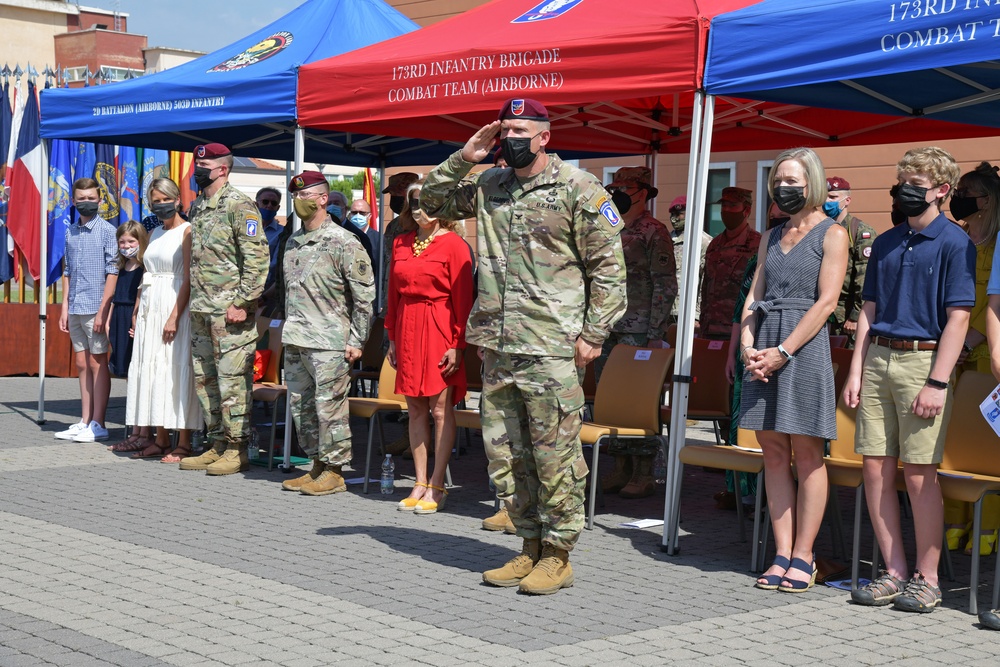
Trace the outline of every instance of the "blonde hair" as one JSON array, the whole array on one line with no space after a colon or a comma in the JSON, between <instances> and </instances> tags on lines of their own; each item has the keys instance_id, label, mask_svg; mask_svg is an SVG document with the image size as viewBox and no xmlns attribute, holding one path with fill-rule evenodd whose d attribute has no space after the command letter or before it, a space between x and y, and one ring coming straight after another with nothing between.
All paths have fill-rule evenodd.
<instances>
[{"instance_id":1,"label":"blonde hair","mask_svg":"<svg viewBox=\"0 0 1000 667\"><path fill-rule=\"evenodd\" d=\"M804 147L785 150L775 158L771 171L772 175L783 161L793 160L801 165L806 175L806 199L804 208L813 209L819 208L827 201L828 193L825 170L819 157L812 149ZM774 194L774 184L773 177L768 179L768 195L773 198Z\"/></svg>"},{"instance_id":2,"label":"blonde hair","mask_svg":"<svg viewBox=\"0 0 1000 667\"><path fill-rule=\"evenodd\" d=\"M116 233L116 241L127 235L136 239L139 244L139 248L138 252L134 258L142 265L143 261L144 252L148 244L148 236L144 226L138 222L130 220L118 226ZM119 254L117 260L117 264L119 271L123 270L129 259Z\"/></svg>"},{"instance_id":3,"label":"blonde hair","mask_svg":"<svg viewBox=\"0 0 1000 667\"><path fill-rule=\"evenodd\" d=\"M952 155L944 149L937 147L922 147L908 150L897 164L897 178L905 174L926 174L930 179L935 187L946 184L950 186L949 192L943 197L936 200L938 208L945 202L959 180L961 175L960 168Z\"/></svg>"},{"instance_id":4,"label":"blonde hair","mask_svg":"<svg viewBox=\"0 0 1000 667\"><path fill-rule=\"evenodd\" d=\"M999 167L992 166L989 162L983 161L975 169L964 174L958 181L958 186L973 187L988 198L988 202L981 210L985 224L985 237L995 242L998 233L1000 233L1000 177L997 172Z\"/></svg>"},{"instance_id":5,"label":"blonde hair","mask_svg":"<svg viewBox=\"0 0 1000 667\"><path fill-rule=\"evenodd\" d=\"M147 190L147 196L150 200L154 191L158 192L172 199L180 199L181 195L180 190L176 183L171 178L155 178L150 184Z\"/></svg>"}]
</instances>

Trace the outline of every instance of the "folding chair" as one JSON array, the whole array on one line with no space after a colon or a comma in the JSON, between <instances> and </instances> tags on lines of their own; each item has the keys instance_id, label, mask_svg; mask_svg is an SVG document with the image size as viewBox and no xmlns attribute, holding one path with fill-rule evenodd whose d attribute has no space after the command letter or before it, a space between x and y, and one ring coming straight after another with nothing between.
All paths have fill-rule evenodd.
<instances>
[{"instance_id":1,"label":"folding chair","mask_svg":"<svg viewBox=\"0 0 1000 667\"><path fill-rule=\"evenodd\" d=\"M406 412L407 408L405 397L394 392L396 372L387 358L383 362L378 380L377 397L372 398L352 397L348 398L350 415L362 417L368 420L368 433L364 479L363 493L367 494L369 485L373 436L376 425L378 429L380 446L384 448L385 444L381 418L383 412Z\"/></svg>"},{"instance_id":2,"label":"folding chair","mask_svg":"<svg viewBox=\"0 0 1000 667\"><path fill-rule=\"evenodd\" d=\"M351 390L350 395L355 396L359 395L366 397L370 394L375 394L375 384L379 378L380 370L384 356L382 350L385 335L384 326L384 318L377 317L373 320L370 330L369 336L362 350L362 355L357 368L351 370ZM366 381L371 386L370 390L366 389Z\"/></svg>"},{"instance_id":3,"label":"folding chair","mask_svg":"<svg viewBox=\"0 0 1000 667\"><path fill-rule=\"evenodd\" d=\"M697 421L712 421L717 444L722 444L719 422L730 418L731 410L725 368L729 354L728 341L715 341L697 338L693 340L691 374L695 381L690 384L688 408L686 419ZM662 406L661 411L663 423L670 425L672 406Z\"/></svg>"},{"instance_id":4,"label":"folding chair","mask_svg":"<svg viewBox=\"0 0 1000 667\"><path fill-rule=\"evenodd\" d=\"M656 437L660 439L661 447L665 447L660 418L664 384L673 364L674 349L649 349L617 344L613 349L598 384L594 404L594 421L583 423L580 436L583 445L592 447L592 459L590 475L589 514L586 528L593 529L596 495L600 482L598 472L598 459L600 444L608 438Z\"/></svg>"},{"instance_id":5,"label":"folding chair","mask_svg":"<svg viewBox=\"0 0 1000 667\"><path fill-rule=\"evenodd\" d=\"M280 383L280 370L283 350L282 337L283 320L276 326L268 327L269 334L268 347L270 358L261 381L253 383L252 400L272 403L271 430L268 451L268 469L272 470L275 453L275 446L278 406L279 399L283 398L287 399L287 386Z\"/></svg>"}]
</instances>

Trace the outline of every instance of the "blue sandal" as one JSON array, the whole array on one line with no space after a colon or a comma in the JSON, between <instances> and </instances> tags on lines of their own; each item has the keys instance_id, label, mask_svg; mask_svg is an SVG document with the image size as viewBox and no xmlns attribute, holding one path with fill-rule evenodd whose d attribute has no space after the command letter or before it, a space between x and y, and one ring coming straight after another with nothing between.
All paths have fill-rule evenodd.
<instances>
[{"instance_id":1,"label":"blue sandal","mask_svg":"<svg viewBox=\"0 0 1000 667\"><path fill-rule=\"evenodd\" d=\"M774 574L772 575L763 575L755 582L755 587L762 590L777 590L785 574ZM791 564L788 558L777 554L774 560L772 566L776 565L787 570Z\"/></svg>"},{"instance_id":2,"label":"blue sandal","mask_svg":"<svg viewBox=\"0 0 1000 667\"><path fill-rule=\"evenodd\" d=\"M796 558L791 561L789 570L794 569L811 574L808 581L800 581L782 578L781 583L777 588L778 592L801 593L807 591L815 585L817 572L815 561L811 564L801 559Z\"/></svg>"}]
</instances>

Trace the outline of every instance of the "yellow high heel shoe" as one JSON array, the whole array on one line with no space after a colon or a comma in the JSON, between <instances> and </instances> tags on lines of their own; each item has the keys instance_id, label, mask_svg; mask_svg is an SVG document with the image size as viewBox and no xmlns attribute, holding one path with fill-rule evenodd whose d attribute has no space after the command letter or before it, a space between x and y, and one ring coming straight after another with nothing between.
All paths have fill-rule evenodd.
<instances>
[{"instance_id":1,"label":"yellow high heel shoe","mask_svg":"<svg viewBox=\"0 0 1000 667\"><path fill-rule=\"evenodd\" d=\"M443 496L440 503L422 499L417 502L413 513L422 515L435 513L439 510L443 509L448 495L448 491L442 487L427 485L428 488L442 492Z\"/></svg>"},{"instance_id":2,"label":"yellow high heel shoe","mask_svg":"<svg viewBox=\"0 0 1000 667\"><path fill-rule=\"evenodd\" d=\"M995 529L990 532L983 532L980 537L980 555L985 556L992 555L997 549L998 535L1000 529ZM965 555L971 555L972 551L972 540L970 539L965 549Z\"/></svg>"},{"instance_id":3,"label":"yellow high heel shoe","mask_svg":"<svg viewBox=\"0 0 1000 667\"><path fill-rule=\"evenodd\" d=\"M971 523L963 525L955 524L948 524L945 534L948 551L956 551L961 547L961 543L965 541L971 530Z\"/></svg>"},{"instance_id":4,"label":"yellow high heel shoe","mask_svg":"<svg viewBox=\"0 0 1000 667\"><path fill-rule=\"evenodd\" d=\"M408 497L398 502L397 506L397 510L407 512L414 511L420 501L420 499ZM414 488L419 487L417 486L427 487L427 484L416 482Z\"/></svg>"}]
</instances>

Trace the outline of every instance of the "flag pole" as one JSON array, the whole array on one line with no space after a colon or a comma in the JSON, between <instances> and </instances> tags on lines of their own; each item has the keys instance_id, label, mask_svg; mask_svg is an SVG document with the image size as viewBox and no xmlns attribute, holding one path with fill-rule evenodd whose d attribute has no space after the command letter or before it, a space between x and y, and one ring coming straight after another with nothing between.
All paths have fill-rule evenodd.
<instances>
[{"instance_id":1,"label":"flag pole","mask_svg":"<svg viewBox=\"0 0 1000 667\"><path fill-rule=\"evenodd\" d=\"M40 220L39 230L40 274L39 280L36 286L39 305L39 364L38 369L39 387L38 412L36 422L39 426L45 424L45 389L46 367L47 283L48 223L49 165L49 141L43 138L40 142L41 155Z\"/></svg>"}]
</instances>

